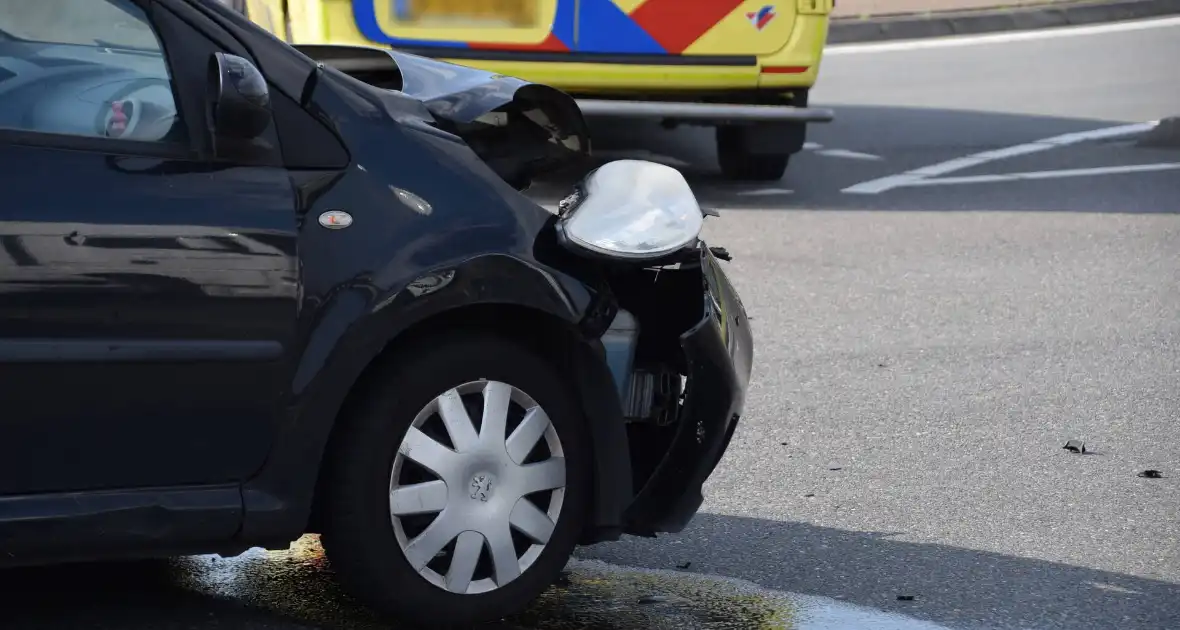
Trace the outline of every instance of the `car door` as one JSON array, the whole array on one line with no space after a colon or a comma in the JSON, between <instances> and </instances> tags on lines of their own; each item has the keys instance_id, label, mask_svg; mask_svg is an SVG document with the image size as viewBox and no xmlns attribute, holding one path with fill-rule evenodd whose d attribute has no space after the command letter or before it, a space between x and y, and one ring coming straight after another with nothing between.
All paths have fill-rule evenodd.
<instances>
[{"instance_id":1,"label":"car door","mask_svg":"<svg viewBox=\"0 0 1180 630\"><path fill-rule=\"evenodd\" d=\"M74 0L54 3L5 3L0 15L0 305L0 495L98 489L229 483L243 479L262 466L283 404L285 352L294 334L298 293L295 198L289 175L279 164L275 134L233 155L213 152L202 107L209 54L216 50L248 55L229 35L194 14L182 17L149 0Z\"/></svg>"}]
</instances>

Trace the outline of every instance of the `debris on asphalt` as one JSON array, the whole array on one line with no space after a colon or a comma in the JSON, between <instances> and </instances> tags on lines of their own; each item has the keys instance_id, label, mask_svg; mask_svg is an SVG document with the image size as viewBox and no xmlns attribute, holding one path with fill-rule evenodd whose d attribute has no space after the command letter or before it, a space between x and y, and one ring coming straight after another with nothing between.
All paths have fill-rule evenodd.
<instances>
[{"instance_id":1,"label":"debris on asphalt","mask_svg":"<svg viewBox=\"0 0 1180 630\"><path fill-rule=\"evenodd\" d=\"M724 247L710 247L710 252L717 258L724 261L731 261L733 257Z\"/></svg>"},{"instance_id":2,"label":"debris on asphalt","mask_svg":"<svg viewBox=\"0 0 1180 630\"><path fill-rule=\"evenodd\" d=\"M1063 447L1063 449L1075 454L1079 453L1085 455L1086 451L1085 443L1079 440L1068 440Z\"/></svg>"},{"instance_id":3,"label":"debris on asphalt","mask_svg":"<svg viewBox=\"0 0 1180 630\"><path fill-rule=\"evenodd\" d=\"M1138 473L1138 477L1145 478L1157 479L1163 477L1161 471L1152 469L1148 469Z\"/></svg>"},{"instance_id":4,"label":"debris on asphalt","mask_svg":"<svg viewBox=\"0 0 1180 630\"><path fill-rule=\"evenodd\" d=\"M1138 146L1153 148L1173 148L1180 147L1180 117L1172 117L1160 120L1153 128L1142 136L1138 142Z\"/></svg>"},{"instance_id":5,"label":"debris on asphalt","mask_svg":"<svg viewBox=\"0 0 1180 630\"><path fill-rule=\"evenodd\" d=\"M915 596L911 595L898 595L897 598L898 601L913 601L915 600Z\"/></svg>"},{"instance_id":6,"label":"debris on asphalt","mask_svg":"<svg viewBox=\"0 0 1180 630\"><path fill-rule=\"evenodd\" d=\"M788 442L787 442L783 441L785 442L780 442L780 445L783 446L787 446L788 444Z\"/></svg>"},{"instance_id":7,"label":"debris on asphalt","mask_svg":"<svg viewBox=\"0 0 1180 630\"><path fill-rule=\"evenodd\" d=\"M839 471L843 469L840 467L830 467L829 470L832 471Z\"/></svg>"},{"instance_id":8,"label":"debris on asphalt","mask_svg":"<svg viewBox=\"0 0 1180 630\"><path fill-rule=\"evenodd\" d=\"M666 603L671 601L671 598L661 595L650 595L641 598L638 602L640 604L647 604Z\"/></svg>"},{"instance_id":9,"label":"debris on asphalt","mask_svg":"<svg viewBox=\"0 0 1180 630\"><path fill-rule=\"evenodd\" d=\"M684 570L689 569L692 563L693 562L689 561L681 564L677 564L676 567L679 569Z\"/></svg>"},{"instance_id":10,"label":"debris on asphalt","mask_svg":"<svg viewBox=\"0 0 1180 630\"><path fill-rule=\"evenodd\" d=\"M806 498L811 498L815 497L815 494L813 493L808 493L804 495L802 495Z\"/></svg>"}]
</instances>

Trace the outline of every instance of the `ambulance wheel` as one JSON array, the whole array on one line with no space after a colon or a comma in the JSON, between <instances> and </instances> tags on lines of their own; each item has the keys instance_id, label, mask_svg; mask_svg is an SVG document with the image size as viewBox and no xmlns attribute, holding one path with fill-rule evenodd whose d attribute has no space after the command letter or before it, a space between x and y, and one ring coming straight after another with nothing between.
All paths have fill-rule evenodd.
<instances>
[{"instance_id":1,"label":"ambulance wheel","mask_svg":"<svg viewBox=\"0 0 1180 630\"><path fill-rule=\"evenodd\" d=\"M791 155L790 153L750 154L748 129L736 126L721 126L716 129L717 150L719 165L723 176L727 179L738 181L752 181L771 182L780 180L785 174Z\"/></svg>"}]
</instances>

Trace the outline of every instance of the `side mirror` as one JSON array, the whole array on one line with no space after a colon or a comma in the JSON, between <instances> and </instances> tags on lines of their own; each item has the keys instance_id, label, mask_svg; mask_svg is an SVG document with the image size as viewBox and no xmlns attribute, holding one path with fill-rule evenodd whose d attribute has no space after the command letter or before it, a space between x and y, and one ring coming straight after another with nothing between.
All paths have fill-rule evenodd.
<instances>
[{"instance_id":1,"label":"side mirror","mask_svg":"<svg viewBox=\"0 0 1180 630\"><path fill-rule=\"evenodd\" d=\"M267 129L272 120L268 87L262 73L249 61L239 56L217 52L211 56L208 68L207 96L211 129L215 137L231 138L241 140L250 140L258 137Z\"/></svg>"}]
</instances>

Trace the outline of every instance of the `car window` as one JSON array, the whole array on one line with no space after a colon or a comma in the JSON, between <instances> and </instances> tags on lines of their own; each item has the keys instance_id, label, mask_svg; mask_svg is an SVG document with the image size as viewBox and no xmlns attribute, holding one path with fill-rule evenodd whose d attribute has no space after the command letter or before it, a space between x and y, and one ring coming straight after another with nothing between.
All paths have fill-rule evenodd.
<instances>
[{"instance_id":1,"label":"car window","mask_svg":"<svg viewBox=\"0 0 1180 630\"><path fill-rule=\"evenodd\" d=\"M185 128L181 122L163 49L143 9L129 0L44 0L37 2L0 2L0 128L61 134L168 143L185 143Z\"/></svg>"}]
</instances>

